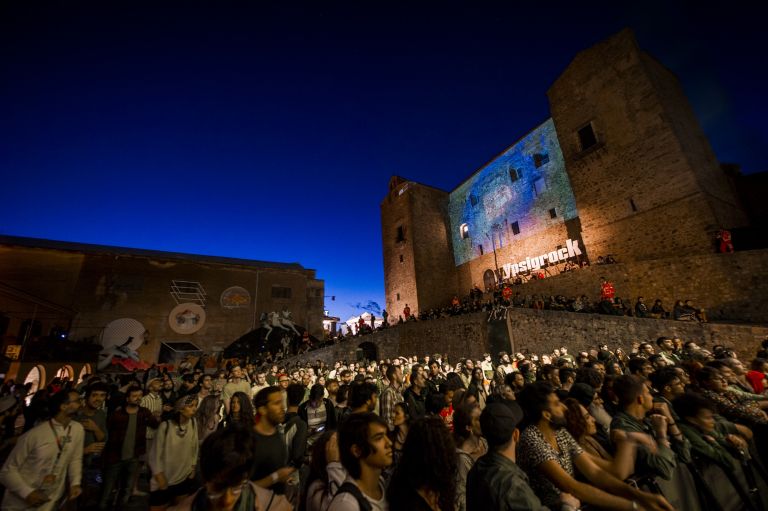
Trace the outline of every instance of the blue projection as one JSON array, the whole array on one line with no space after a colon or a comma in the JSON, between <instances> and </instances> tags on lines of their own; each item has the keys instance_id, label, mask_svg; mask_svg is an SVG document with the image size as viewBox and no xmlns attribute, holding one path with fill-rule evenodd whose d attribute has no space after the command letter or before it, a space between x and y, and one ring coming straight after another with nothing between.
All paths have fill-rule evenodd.
<instances>
[{"instance_id":1,"label":"blue projection","mask_svg":"<svg viewBox=\"0 0 768 511\"><path fill-rule=\"evenodd\" d=\"M536 234L540 230L565 222L578 216L575 200L565 168L563 158L552 119L548 119L474 174L449 194L449 212L455 264L459 266L483 254Z\"/></svg>"}]
</instances>

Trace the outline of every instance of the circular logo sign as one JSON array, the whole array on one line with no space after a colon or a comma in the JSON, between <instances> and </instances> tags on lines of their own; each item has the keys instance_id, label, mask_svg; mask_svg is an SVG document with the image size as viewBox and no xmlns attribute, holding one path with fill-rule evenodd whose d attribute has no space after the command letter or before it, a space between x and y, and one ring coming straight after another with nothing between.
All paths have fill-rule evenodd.
<instances>
[{"instance_id":1,"label":"circular logo sign","mask_svg":"<svg viewBox=\"0 0 768 511\"><path fill-rule=\"evenodd\" d=\"M249 292L245 288L238 286L234 286L225 290L221 295L220 302L222 308L229 309L245 309L249 306L251 299Z\"/></svg>"},{"instance_id":2,"label":"circular logo sign","mask_svg":"<svg viewBox=\"0 0 768 511\"><path fill-rule=\"evenodd\" d=\"M205 310L197 304L193 303L182 303L175 307L171 312L168 319L170 328L175 332L181 334L192 334L201 329L205 322L206 316Z\"/></svg>"}]
</instances>

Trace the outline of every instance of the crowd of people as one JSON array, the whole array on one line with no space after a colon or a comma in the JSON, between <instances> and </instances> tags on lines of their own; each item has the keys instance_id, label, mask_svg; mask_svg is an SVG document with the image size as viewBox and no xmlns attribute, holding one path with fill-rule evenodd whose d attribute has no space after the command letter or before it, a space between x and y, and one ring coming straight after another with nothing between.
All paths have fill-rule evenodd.
<instances>
[{"instance_id":1,"label":"crowd of people","mask_svg":"<svg viewBox=\"0 0 768 511\"><path fill-rule=\"evenodd\" d=\"M301 366L258 365L232 360L210 374L202 366L171 373L155 369L123 375L94 374L77 383L61 380L28 396L28 386L5 380L0 387L2 509L120 509L148 485L150 509L355 511L360 510L575 510L584 506L616 510L768 510L768 477L764 463L768 455L768 339L749 362L722 345L706 349L691 341L661 337L654 342L635 343L626 351L605 346L572 355L565 346L548 353L484 354L481 360L452 360L440 354L361 362L338 361L331 367L318 362Z\"/></svg>"}]
</instances>

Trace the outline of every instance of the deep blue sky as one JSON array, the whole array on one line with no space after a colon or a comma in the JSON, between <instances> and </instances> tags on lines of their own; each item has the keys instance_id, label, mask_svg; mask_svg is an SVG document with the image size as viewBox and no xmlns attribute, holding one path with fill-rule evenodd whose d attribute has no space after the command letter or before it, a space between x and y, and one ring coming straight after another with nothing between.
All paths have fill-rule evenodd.
<instances>
[{"instance_id":1,"label":"deep blue sky","mask_svg":"<svg viewBox=\"0 0 768 511\"><path fill-rule=\"evenodd\" d=\"M0 233L62 240L279 261L296 261L316 270L336 300L326 306L343 319L356 312L353 304L372 300L384 305L379 206L393 173L450 190L474 170L548 117L546 90L577 52L630 25L641 44L679 76L721 161L740 163L746 172L768 170L768 147L765 13L747 3L727 2L728 10L661 2L643 2L632 8L597 2L542 3L542 8L507 2L310 2L183 2L32 2L21 0L0 6L0 167L3 199L0 203Z\"/></svg>"}]
</instances>

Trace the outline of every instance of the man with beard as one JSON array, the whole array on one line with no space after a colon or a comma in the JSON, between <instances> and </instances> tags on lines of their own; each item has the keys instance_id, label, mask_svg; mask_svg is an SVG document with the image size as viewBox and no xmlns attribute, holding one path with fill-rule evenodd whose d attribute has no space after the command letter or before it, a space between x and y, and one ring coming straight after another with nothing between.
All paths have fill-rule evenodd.
<instances>
[{"instance_id":1,"label":"man with beard","mask_svg":"<svg viewBox=\"0 0 768 511\"><path fill-rule=\"evenodd\" d=\"M495 371L495 381L497 385L503 384L507 375L517 370L510 360L509 354L504 351L499 353L499 364Z\"/></svg>"},{"instance_id":2,"label":"man with beard","mask_svg":"<svg viewBox=\"0 0 768 511\"><path fill-rule=\"evenodd\" d=\"M99 484L102 480L101 461L101 455L105 444L107 428L107 416L102 407L106 399L109 388L106 384L98 381L89 385L85 391L85 403L74 419L82 424L85 431L83 458L83 494L80 498L80 506L87 508L92 508L98 503L99 493Z\"/></svg>"},{"instance_id":3,"label":"man with beard","mask_svg":"<svg viewBox=\"0 0 768 511\"><path fill-rule=\"evenodd\" d=\"M255 427L255 448L256 456L251 473L251 480L263 488L270 488L278 494L285 494L285 484L296 469L289 466L289 456L283 433L277 428L283 423L285 416L282 393L279 387L272 386L261 390L254 398L254 407L258 415L258 421Z\"/></svg>"},{"instance_id":4,"label":"man with beard","mask_svg":"<svg viewBox=\"0 0 768 511\"><path fill-rule=\"evenodd\" d=\"M446 379L441 373L441 366L439 361L433 359L429 363L429 373L427 378L428 384L429 394L435 394L439 393L439 388L446 383Z\"/></svg>"},{"instance_id":5,"label":"man with beard","mask_svg":"<svg viewBox=\"0 0 768 511\"><path fill-rule=\"evenodd\" d=\"M81 424L72 420L81 407L81 398L77 392L63 390L51 397L49 404L52 415L48 420L39 424L20 437L17 443L0 471L0 482L6 489L1 508L9 511L33 509L40 511L50 511L59 508L58 502L63 498L66 490L69 500L76 499L81 493L82 460L84 437L84 430Z\"/></svg>"},{"instance_id":6,"label":"man with beard","mask_svg":"<svg viewBox=\"0 0 768 511\"><path fill-rule=\"evenodd\" d=\"M649 510L673 510L663 496L643 492L623 482L610 473L606 464L584 451L566 429L565 407L558 398L554 388L549 382L539 381L526 386L520 394L518 400L525 412L529 425L520 437L517 462L530 478L531 487L541 499L543 504L553 509L559 507L562 493L569 493L582 502L602 508L631 511L642 507ZM575 480L575 468L594 486Z\"/></svg>"}]
</instances>

